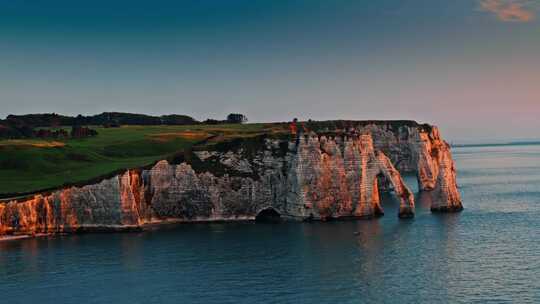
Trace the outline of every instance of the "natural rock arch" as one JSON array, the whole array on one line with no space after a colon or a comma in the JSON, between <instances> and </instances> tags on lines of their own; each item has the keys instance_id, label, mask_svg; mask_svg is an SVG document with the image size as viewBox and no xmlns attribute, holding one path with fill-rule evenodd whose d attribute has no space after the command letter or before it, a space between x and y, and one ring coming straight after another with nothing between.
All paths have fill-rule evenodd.
<instances>
[{"instance_id":1,"label":"natural rock arch","mask_svg":"<svg viewBox=\"0 0 540 304\"><path fill-rule=\"evenodd\" d=\"M414 196L405 184L399 172L393 165L390 159L383 153L379 151L375 152L373 148L373 142L370 135L362 135L360 138L360 155L362 159L362 163L360 183L360 196L358 206L355 212L357 216L375 216L385 214L380 203L378 180L378 176L383 176L392 187L396 196L400 202L399 215L400 218L409 218L414 217Z\"/></svg>"}]
</instances>

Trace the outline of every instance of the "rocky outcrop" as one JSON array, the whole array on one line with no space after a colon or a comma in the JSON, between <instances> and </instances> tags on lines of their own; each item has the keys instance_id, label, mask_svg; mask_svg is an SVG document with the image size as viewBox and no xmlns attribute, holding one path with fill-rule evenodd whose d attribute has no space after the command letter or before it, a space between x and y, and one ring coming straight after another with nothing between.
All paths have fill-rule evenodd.
<instances>
[{"instance_id":1,"label":"rocky outcrop","mask_svg":"<svg viewBox=\"0 0 540 304\"><path fill-rule=\"evenodd\" d=\"M375 152L371 135L367 134L356 137L330 138L324 136L320 137L313 133L306 137L302 136L291 159L289 184L294 192L289 202L297 209L289 210L287 213L324 219L328 218L353 216L362 217L370 217L383 214L383 210L379 203L378 176L383 176L393 185L400 202L400 217L413 217L414 207L414 197L402 180L400 175L391 162L381 151Z\"/></svg>"},{"instance_id":2,"label":"rocky outcrop","mask_svg":"<svg viewBox=\"0 0 540 304\"><path fill-rule=\"evenodd\" d=\"M187 151L174 161L160 161L149 169L130 170L96 184L79 187L71 187L22 199L0 203L0 235L72 232L90 230L124 230L139 229L148 224L176 221L206 221L260 219L267 214L276 217L304 220L308 219L325 220L340 218L368 218L383 215L379 195L379 191L392 191L400 203L399 216L405 218L414 216L414 196L402 179L400 172L417 172L420 189L430 193L433 211L458 211L462 209L455 178L455 169L448 145L441 139L437 128L413 123L397 124L390 122L369 123L363 122L351 122L345 125L306 126L297 134L266 135L220 143Z\"/></svg>"},{"instance_id":3,"label":"rocky outcrop","mask_svg":"<svg viewBox=\"0 0 540 304\"><path fill-rule=\"evenodd\" d=\"M413 173L417 174L419 190L429 193L432 202L431 210L435 212L454 212L463 210L460 196L456 182L456 170L450 149L450 145L443 140L437 127L429 125L420 125L403 122L400 127L390 124L383 127L379 124L368 124L359 128L360 132L372 134L375 149L382 152L389 157L394 166L402 173Z\"/></svg>"},{"instance_id":4,"label":"rocky outcrop","mask_svg":"<svg viewBox=\"0 0 540 304\"><path fill-rule=\"evenodd\" d=\"M456 182L456 169L451 155L449 143L444 142L441 138L437 128L433 128L430 133L419 133L417 147L418 162L417 169L418 174L419 188L424 191L431 191L432 197L431 211L447 212L460 211L463 209L460 196Z\"/></svg>"}]
</instances>

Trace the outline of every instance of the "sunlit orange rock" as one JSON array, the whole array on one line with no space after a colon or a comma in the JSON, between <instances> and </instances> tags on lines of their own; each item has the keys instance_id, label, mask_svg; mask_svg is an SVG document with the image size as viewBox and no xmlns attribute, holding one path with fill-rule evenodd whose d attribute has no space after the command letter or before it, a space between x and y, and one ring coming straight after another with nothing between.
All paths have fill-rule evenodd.
<instances>
[{"instance_id":1,"label":"sunlit orange rock","mask_svg":"<svg viewBox=\"0 0 540 304\"><path fill-rule=\"evenodd\" d=\"M261 212L288 219L313 220L327 220L339 218L369 218L382 215L384 211L380 203L380 192L392 191L400 203L399 218L414 217L414 196L402 179L400 172L416 172L420 189L429 195L431 210L449 212L459 211L463 209L456 183L456 171L448 144L442 140L436 127L408 122L327 122L320 125L310 122L310 131L305 128L298 128L297 133L287 137L262 136L244 139L227 145L224 151L217 146L212 150L193 148L187 162L172 164L164 160L158 162L150 169L128 170L119 175L81 187L68 187L47 193L39 193L25 198L0 201L0 235L31 235L43 233L66 233L84 231L138 230L149 224L175 222L252 220Z\"/></svg>"},{"instance_id":2,"label":"sunlit orange rock","mask_svg":"<svg viewBox=\"0 0 540 304\"><path fill-rule=\"evenodd\" d=\"M432 211L446 212L459 211L463 209L456 182L456 169L451 154L449 144L441 139L438 128L433 127L431 132L419 132L417 137L416 152L418 156L418 171L419 189L426 191L432 191L433 201L431 208Z\"/></svg>"}]
</instances>

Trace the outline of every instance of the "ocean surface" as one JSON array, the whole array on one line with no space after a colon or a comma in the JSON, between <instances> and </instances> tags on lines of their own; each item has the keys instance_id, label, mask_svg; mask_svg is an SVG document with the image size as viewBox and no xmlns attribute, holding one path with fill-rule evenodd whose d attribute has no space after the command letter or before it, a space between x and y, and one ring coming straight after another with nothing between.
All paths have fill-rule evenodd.
<instances>
[{"instance_id":1,"label":"ocean surface","mask_svg":"<svg viewBox=\"0 0 540 304\"><path fill-rule=\"evenodd\" d=\"M422 197L417 197L417 214L414 220L398 220L396 203L389 195L383 200L386 216L376 220L317 223L256 224L252 223L188 224L139 233L93 234L52 237L0 242L0 303L181 303L483 303L540 303L540 145L460 147L453 150L458 170L458 181L465 209L461 214L431 214ZM415 177L407 177L408 185L417 190Z\"/></svg>"}]
</instances>

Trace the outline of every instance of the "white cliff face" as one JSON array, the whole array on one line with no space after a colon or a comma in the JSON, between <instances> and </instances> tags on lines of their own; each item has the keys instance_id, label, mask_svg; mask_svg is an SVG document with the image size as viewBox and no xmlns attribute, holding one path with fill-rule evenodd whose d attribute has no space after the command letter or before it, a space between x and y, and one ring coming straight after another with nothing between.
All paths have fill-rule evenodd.
<instances>
[{"instance_id":1,"label":"white cliff face","mask_svg":"<svg viewBox=\"0 0 540 304\"><path fill-rule=\"evenodd\" d=\"M295 205L304 207L300 215L323 219L329 218L353 216L360 217L371 217L384 214L379 202L379 192L377 186L377 178L381 175L387 178L391 183L401 203L400 216L405 217L411 217L414 213L414 198L411 192L403 182L399 173L382 152L375 152L371 135L368 134L354 137L336 138L319 137L315 134L311 134L306 138L301 136L297 149L297 153L292 157L296 160L289 170L294 171L296 178L294 188L298 187L301 195L297 195Z\"/></svg>"},{"instance_id":2,"label":"white cliff face","mask_svg":"<svg viewBox=\"0 0 540 304\"><path fill-rule=\"evenodd\" d=\"M452 158L449 144L441 140L438 128L434 127L430 133L419 133L415 151L418 158L418 174L419 188L424 191L432 191L432 201L431 210L444 212L449 211L459 211L463 210L460 195L457 189L455 165Z\"/></svg>"},{"instance_id":3,"label":"white cliff face","mask_svg":"<svg viewBox=\"0 0 540 304\"><path fill-rule=\"evenodd\" d=\"M393 165L401 172L416 172L418 179L418 183L420 191L429 191L432 203L431 207L432 211L448 212L459 211L463 209L456 182L456 170L449 146L441 137L438 128L434 126L402 126L395 130L374 124L370 124L359 129L359 132L369 132L374 139L375 149L381 151L390 158Z\"/></svg>"},{"instance_id":4,"label":"white cliff face","mask_svg":"<svg viewBox=\"0 0 540 304\"><path fill-rule=\"evenodd\" d=\"M399 171L417 171L420 190L429 191L433 211L458 211L462 209L455 178L455 170L448 144L441 140L437 129L405 126L397 129L382 125L366 125L351 130L324 135L310 132L284 138L259 138L228 146L227 150L211 149L194 151L187 163L171 164L162 160L148 170L133 170L93 185L66 188L47 194L37 194L27 199L0 203L0 235L69 232L84 230L137 229L147 224L174 221L202 221L254 219L261 210L274 210L284 218L324 220L347 217L368 218L384 214L379 197L379 187L378 181L383 181L391 187L400 203L399 217L414 217L414 196L403 181Z\"/></svg>"}]
</instances>

